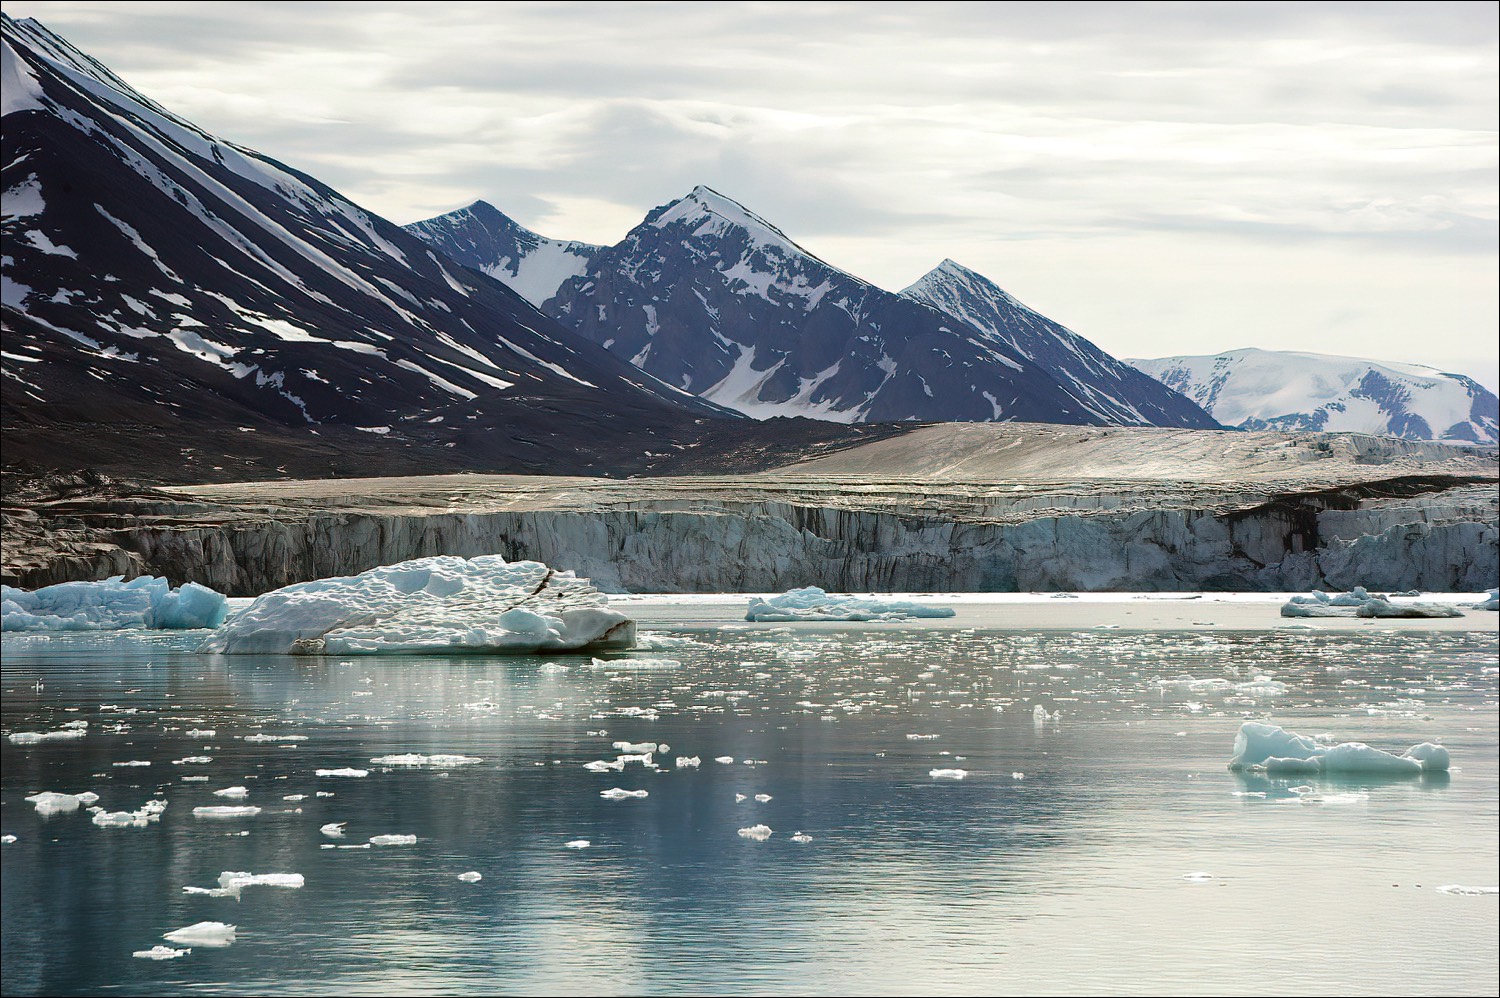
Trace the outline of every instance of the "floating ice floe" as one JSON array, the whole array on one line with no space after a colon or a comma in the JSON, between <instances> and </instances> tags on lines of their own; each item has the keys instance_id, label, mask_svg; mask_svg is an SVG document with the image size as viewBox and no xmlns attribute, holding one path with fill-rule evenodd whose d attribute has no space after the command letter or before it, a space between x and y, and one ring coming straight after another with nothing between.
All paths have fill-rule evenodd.
<instances>
[{"instance_id":1,"label":"floating ice floe","mask_svg":"<svg viewBox=\"0 0 1500 998\"><path fill-rule=\"evenodd\" d=\"M345 778L366 778L369 774L368 770L344 767L336 769L319 769L315 770L315 776L322 777Z\"/></svg>"},{"instance_id":2,"label":"floating ice floe","mask_svg":"<svg viewBox=\"0 0 1500 998\"><path fill-rule=\"evenodd\" d=\"M1486 598L1478 603L1473 604L1473 609L1488 611L1500 611L1500 589L1490 589L1487 593Z\"/></svg>"},{"instance_id":3,"label":"floating ice floe","mask_svg":"<svg viewBox=\"0 0 1500 998\"><path fill-rule=\"evenodd\" d=\"M584 839L574 839L563 844L565 848L577 850L589 848L591 844L590 840Z\"/></svg>"},{"instance_id":4,"label":"floating ice floe","mask_svg":"<svg viewBox=\"0 0 1500 998\"><path fill-rule=\"evenodd\" d=\"M260 814L262 809L258 806L242 805L227 805L225 806L200 806L193 809L194 816L204 818L227 818L248 817Z\"/></svg>"},{"instance_id":5,"label":"floating ice floe","mask_svg":"<svg viewBox=\"0 0 1500 998\"><path fill-rule=\"evenodd\" d=\"M482 880L482 875L476 871L468 871L457 876L457 879L466 883L474 883Z\"/></svg>"},{"instance_id":6,"label":"floating ice floe","mask_svg":"<svg viewBox=\"0 0 1500 998\"><path fill-rule=\"evenodd\" d=\"M415 844L418 836L407 834L385 834L370 837L368 841L371 846L387 846L410 845Z\"/></svg>"},{"instance_id":7,"label":"floating ice floe","mask_svg":"<svg viewBox=\"0 0 1500 998\"><path fill-rule=\"evenodd\" d=\"M241 799L249 796L250 791L245 786L235 786L212 792L214 796L237 799Z\"/></svg>"},{"instance_id":8,"label":"floating ice floe","mask_svg":"<svg viewBox=\"0 0 1500 998\"><path fill-rule=\"evenodd\" d=\"M956 768L936 768L929 771L929 777L937 779L963 780L969 775L967 770Z\"/></svg>"},{"instance_id":9,"label":"floating ice floe","mask_svg":"<svg viewBox=\"0 0 1500 998\"><path fill-rule=\"evenodd\" d=\"M91 792L86 792L79 794L69 794L47 791L26 797L26 801L33 804L38 812L45 815L69 812L75 810L82 805L92 804L99 799L98 795Z\"/></svg>"},{"instance_id":10,"label":"floating ice floe","mask_svg":"<svg viewBox=\"0 0 1500 998\"><path fill-rule=\"evenodd\" d=\"M677 670L681 667L680 661L666 658L629 658L607 659L591 658L590 668L594 670L663 671Z\"/></svg>"},{"instance_id":11,"label":"floating ice floe","mask_svg":"<svg viewBox=\"0 0 1500 998\"><path fill-rule=\"evenodd\" d=\"M1230 770L1255 769L1271 773L1326 773L1409 775L1448 771L1450 755L1443 746L1428 742L1413 746L1401 757L1358 742L1331 744L1289 732L1278 726L1259 722L1245 722L1237 733L1229 766Z\"/></svg>"},{"instance_id":12,"label":"floating ice floe","mask_svg":"<svg viewBox=\"0 0 1500 998\"><path fill-rule=\"evenodd\" d=\"M813 841L813 837L801 831L796 831L790 836L790 840L797 843L804 844L809 843Z\"/></svg>"},{"instance_id":13,"label":"floating ice floe","mask_svg":"<svg viewBox=\"0 0 1500 998\"><path fill-rule=\"evenodd\" d=\"M292 734L278 734L258 733L250 735L243 736L242 740L247 743L295 742L309 741L309 736Z\"/></svg>"},{"instance_id":14,"label":"floating ice floe","mask_svg":"<svg viewBox=\"0 0 1500 998\"><path fill-rule=\"evenodd\" d=\"M621 800L635 798L646 798L650 794L645 790L626 790L619 788L612 788L600 792L600 797L609 800Z\"/></svg>"},{"instance_id":15,"label":"floating ice floe","mask_svg":"<svg viewBox=\"0 0 1500 998\"><path fill-rule=\"evenodd\" d=\"M910 618L951 618L956 614L952 608L905 601L829 594L818 586L792 590L769 599L751 598L745 619L758 622L902 620Z\"/></svg>"},{"instance_id":16,"label":"floating ice floe","mask_svg":"<svg viewBox=\"0 0 1500 998\"><path fill-rule=\"evenodd\" d=\"M162 960L176 959L191 953L191 948L175 948L163 945L157 945L148 950L133 951L132 957L141 959Z\"/></svg>"},{"instance_id":17,"label":"floating ice floe","mask_svg":"<svg viewBox=\"0 0 1500 998\"><path fill-rule=\"evenodd\" d=\"M125 582L120 575L102 581L61 583L32 591L0 586L0 631L85 631L135 629L189 629L218 627L226 618L228 606L225 596L193 582L174 589L166 579L144 576Z\"/></svg>"},{"instance_id":18,"label":"floating ice floe","mask_svg":"<svg viewBox=\"0 0 1500 998\"><path fill-rule=\"evenodd\" d=\"M247 872L227 871L220 874L217 888L184 887L183 892L188 894L221 897L239 897L244 888L255 886L264 886L289 889L301 889L304 885L304 877L300 874L254 874Z\"/></svg>"},{"instance_id":19,"label":"floating ice floe","mask_svg":"<svg viewBox=\"0 0 1500 998\"><path fill-rule=\"evenodd\" d=\"M532 653L542 651L631 648L634 644L634 622L609 606L588 581L533 561L508 562L497 554L468 559L450 556L424 558L376 568L354 576L299 583L262 595L207 639L198 650L207 653L361 654L406 653Z\"/></svg>"},{"instance_id":20,"label":"floating ice floe","mask_svg":"<svg viewBox=\"0 0 1500 998\"><path fill-rule=\"evenodd\" d=\"M17 835L9 834L0 835L0 844L8 845L9 844L13 844L18 841Z\"/></svg>"},{"instance_id":21,"label":"floating ice floe","mask_svg":"<svg viewBox=\"0 0 1500 998\"><path fill-rule=\"evenodd\" d=\"M164 934L163 938L171 942L210 947L221 947L230 945L235 942L237 926L215 921L203 921Z\"/></svg>"},{"instance_id":22,"label":"floating ice floe","mask_svg":"<svg viewBox=\"0 0 1500 998\"><path fill-rule=\"evenodd\" d=\"M1447 618L1463 616L1463 611L1456 606L1434 603L1409 603L1393 604L1387 596L1369 593L1364 587L1355 587L1351 592L1335 596L1316 590L1305 596L1294 596L1280 608L1281 617L1354 617L1377 618Z\"/></svg>"},{"instance_id":23,"label":"floating ice floe","mask_svg":"<svg viewBox=\"0 0 1500 998\"><path fill-rule=\"evenodd\" d=\"M176 760L172 760L174 765L205 765L213 762L212 757L204 756L191 756Z\"/></svg>"},{"instance_id":24,"label":"floating ice floe","mask_svg":"<svg viewBox=\"0 0 1500 998\"><path fill-rule=\"evenodd\" d=\"M320 827L320 832L324 835L330 837L343 837L348 821L343 822L333 822L325 824Z\"/></svg>"},{"instance_id":25,"label":"floating ice floe","mask_svg":"<svg viewBox=\"0 0 1500 998\"><path fill-rule=\"evenodd\" d=\"M701 758L697 756L677 756L674 761L675 768L700 768L701 764Z\"/></svg>"},{"instance_id":26,"label":"floating ice floe","mask_svg":"<svg viewBox=\"0 0 1500 998\"><path fill-rule=\"evenodd\" d=\"M86 736L86 721L83 727L65 727L57 730L46 732L14 732L7 737L12 744L34 744L53 741L62 741L82 738Z\"/></svg>"},{"instance_id":27,"label":"floating ice floe","mask_svg":"<svg viewBox=\"0 0 1500 998\"><path fill-rule=\"evenodd\" d=\"M735 761L732 756L722 756L718 757L715 757L714 761L719 764L728 765L732 765Z\"/></svg>"},{"instance_id":28,"label":"floating ice floe","mask_svg":"<svg viewBox=\"0 0 1500 998\"><path fill-rule=\"evenodd\" d=\"M757 841L764 841L770 838L774 834L771 828L763 824L759 824L752 826L738 829L737 833L739 836Z\"/></svg>"},{"instance_id":29,"label":"floating ice floe","mask_svg":"<svg viewBox=\"0 0 1500 998\"><path fill-rule=\"evenodd\" d=\"M127 761L112 762L112 766L120 768L147 767L151 765L151 761L139 760L131 760Z\"/></svg>"},{"instance_id":30,"label":"floating ice floe","mask_svg":"<svg viewBox=\"0 0 1500 998\"><path fill-rule=\"evenodd\" d=\"M454 768L482 763L483 758L451 754L439 754L427 755L414 753L371 758L370 763L377 765L400 767L441 769Z\"/></svg>"}]
</instances>

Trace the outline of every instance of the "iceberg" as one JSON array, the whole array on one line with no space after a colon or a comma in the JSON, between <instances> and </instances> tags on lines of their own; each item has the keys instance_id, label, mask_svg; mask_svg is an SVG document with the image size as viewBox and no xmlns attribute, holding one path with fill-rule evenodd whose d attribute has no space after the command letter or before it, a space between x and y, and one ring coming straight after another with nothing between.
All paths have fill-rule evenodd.
<instances>
[{"instance_id":1,"label":"iceberg","mask_svg":"<svg viewBox=\"0 0 1500 998\"><path fill-rule=\"evenodd\" d=\"M745 620L760 622L902 620L915 617L942 618L955 616L955 611L951 607L934 606L905 601L829 594L817 586L791 590L769 599L751 598Z\"/></svg>"},{"instance_id":2,"label":"iceberg","mask_svg":"<svg viewBox=\"0 0 1500 998\"><path fill-rule=\"evenodd\" d=\"M1485 599L1480 602L1473 605L1473 609L1492 611L1500 611L1500 589L1493 588L1487 591Z\"/></svg>"},{"instance_id":3,"label":"iceberg","mask_svg":"<svg viewBox=\"0 0 1500 998\"><path fill-rule=\"evenodd\" d=\"M1450 760L1448 750L1429 741L1413 746L1400 756L1357 742L1329 744L1287 731L1279 726L1258 722L1245 722L1237 734L1228 768L1232 770L1251 769L1283 774L1312 774L1419 775L1424 773L1447 772Z\"/></svg>"},{"instance_id":4,"label":"iceberg","mask_svg":"<svg viewBox=\"0 0 1500 998\"><path fill-rule=\"evenodd\" d=\"M247 654L357 655L403 653L479 654L552 652L561 650L630 649L635 641L634 621L605 605L605 598L586 580L533 561L509 562L497 554L466 559L453 556L428 557L377 568L356 575L294 584L263 595L210 636L197 650L202 653Z\"/></svg>"},{"instance_id":5,"label":"iceberg","mask_svg":"<svg viewBox=\"0 0 1500 998\"><path fill-rule=\"evenodd\" d=\"M225 595L191 581L175 590L167 579L144 575L126 582L121 575L101 581L61 583L31 591L6 586L0 587L0 631L83 631L136 629L195 629L219 627L225 621L229 607Z\"/></svg>"},{"instance_id":6,"label":"iceberg","mask_svg":"<svg viewBox=\"0 0 1500 998\"><path fill-rule=\"evenodd\" d=\"M227 946L235 942L237 926L215 921L204 921L163 934L163 938L171 942L213 947Z\"/></svg>"},{"instance_id":7,"label":"iceberg","mask_svg":"<svg viewBox=\"0 0 1500 998\"><path fill-rule=\"evenodd\" d=\"M1306 596L1294 596L1280 608L1280 616L1289 618L1336 617L1390 618L1450 618L1463 616L1462 610L1453 605L1424 602L1393 604L1388 596L1370 593L1363 587L1356 587L1349 592L1335 597L1316 589Z\"/></svg>"}]
</instances>

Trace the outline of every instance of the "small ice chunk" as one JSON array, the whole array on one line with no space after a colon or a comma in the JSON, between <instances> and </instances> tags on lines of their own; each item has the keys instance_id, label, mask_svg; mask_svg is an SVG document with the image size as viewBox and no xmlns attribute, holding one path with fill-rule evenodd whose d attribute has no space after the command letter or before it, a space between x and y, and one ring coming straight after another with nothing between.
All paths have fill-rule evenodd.
<instances>
[{"instance_id":1,"label":"small ice chunk","mask_svg":"<svg viewBox=\"0 0 1500 998\"><path fill-rule=\"evenodd\" d=\"M377 765L405 767L416 767L440 769L451 768L477 764L483 762L483 758L451 754L439 754L427 755L416 753L410 753L372 758L370 762Z\"/></svg>"},{"instance_id":2,"label":"small ice chunk","mask_svg":"<svg viewBox=\"0 0 1500 998\"><path fill-rule=\"evenodd\" d=\"M478 882L482 879L482 875L476 871L469 871L458 875L457 879L463 882L470 883Z\"/></svg>"},{"instance_id":3,"label":"small ice chunk","mask_svg":"<svg viewBox=\"0 0 1500 998\"><path fill-rule=\"evenodd\" d=\"M585 764L583 768L591 772L603 772L614 771L618 772L623 771L624 765L624 761L619 758L613 761L601 760L596 760Z\"/></svg>"},{"instance_id":4,"label":"small ice chunk","mask_svg":"<svg viewBox=\"0 0 1500 998\"><path fill-rule=\"evenodd\" d=\"M600 797L609 800L620 800L634 798L646 798L649 792L643 789L637 790L626 790L619 788L612 788L600 792Z\"/></svg>"},{"instance_id":5,"label":"small ice chunk","mask_svg":"<svg viewBox=\"0 0 1500 998\"><path fill-rule=\"evenodd\" d=\"M962 780L968 775L968 771L960 768L938 768L929 770L929 777L936 779L941 779Z\"/></svg>"},{"instance_id":6,"label":"small ice chunk","mask_svg":"<svg viewBox=\"0 0 1500 998\"><path fill-rule=\"evenodd\" d=\"M348 821L342 822L333 822L325 824L320 827L320 831L323 835L336 838L344 836Z\"/></svg>"},{"instance_id":7,"label":"small ice chunk","mask_svg":"<svg viewBox=\"0 0 1500 998\"><path fill-rule=\"evenodd\" d=\"M162 936L168 941L209 947L220 947L227 946L235 942L237 926L215 921L204 921L166 933Z\"/></svg>"},{"instance_id":8,"label":"small ice chunk","mask_svg":"<svg viewBox=\"0 0 1500 998\"><path fill-rule=\"evenodd\" d=\"M791 835L790 840L799 843L809 843L813 841L813 837L801 831L796 831Z\"/></svg>"},{"instance_id":9,"label":"small ice chunk","mask_svg":"<svg viewBox=\"0 0 1500 998\"><path fill-rule=\"evenodd\" d=\"M131 955L135 958L157 960L167 960L179 958L191 953L191 948L175 948L163 945L157 945L148 950L134 951Z\"/></svg>"},{"instance_id":10,"label":"small ice chunk","mask_svg":"<svg viewBox=\"0 0 1500 998\"><path fill-rule=\"evenodd\" d=\"M64 729L47 732L14 732L7 737L12 744L36 744L50 741L69 740L84 737L87 733L83 728L65 728Z\"/></svg>"},{"instance_id":11,"label":"small ice chunk","mask_svg":"<svg viewBox=\"0 0 1500 998\"><path fill-rule=\"evenodd\" d=\"M1444 746L1429 742L1425 742L1407 749L1405 756L1419 761L1426 772L1446 772L1450 765L1450 757L1448 751Z\"/></svg>"},{"instance_id":12,"label":"small ice chunk","mask_svg":"<svg viewBox=\"0 0 1500 998\"><path fill-rule=\"evenodd\" d=\"M152 762L143 760L131 760L129 761L112 762L112 767L149 767Z\"/></svg>"},{"instance_id":13,"label":"small ice chunk","mask_svg":"<svg viewBox=\"0 0 1500 998\"><path fill-rule=\"evenodd\" d=\"M202 765L212 763L212 757L204 756L192 756L173 761L173 765Z\"/></svg>"},{"instance_id":14,"label":"small ice chunk","mask_svg":"<svg viewBox=\"0 0 1500 998\"><path fill-rule=\"evenodd\" d=\"M648 742L634 743L626 741L616 741L612 743L612 747L623 753L655 753L658 749L658 743L654 742Z\"/></svg>"},{"instance_id":15,"label":"small ice chunk","mask_svg":"<svg viewBox=\"0 0 1500 998\"><path fill-rule=\"evenodd\" d=\"M187 737L194 738L205 738L214 737L217 733L215 729L201 729L195 728L189 729L186 733Z\"/></svg>"},{"instance_id":16,"label":"small ice chunk","mask_svg":"<svg viewBox=\"0 0 1500 998\"><path fill-rule=\"evenodd\" d=\"M143 811L127 812L108 812L101 809L94 813L92 819L93 824L100 827L146 827L151 821L153 816Z\"/></svg>"},{"instance_id":17,"label":"small ice chunk","mask_svg":"<svg viewBox=\"0 0 1500 998\"><path fill-rule=\"evenodd\" d=\"M416 843L417 839L416 835L392 834L386 834L369 837L369 844L376 846L412 845Z\"/></svg>"},{"instance_id":18,"label":"small ice chunk","mask_svg":"<svg viewBox=\"0 0 1500 998\"><path fill-rule=\"evenodd\" d=\"M772 795L762 793L755 795L754 799L758 802L765 803L773 799Z\"/></svg>"},{"instance_id":19,"label":"small ice chunk","mask_svg":"<svg viewBox=\"0 0 1500 998\"><path fill-rule=\"evenodd\" d=\"M13 844L18 841L17 836L10 834L6 834L4 835L0 835L0 844Z\"/></svg>"},{"instance_id":20,"label":"small ice chunk","mask_svg":"<svg viewBox=\"0 0 1500 998\"><path fill-rule=\"evenodd\" d=\"M748 827L738 829L737 833L739 836L757 841L764 841L772 837L773 831L770 827L763 824L758 824Z\"/></svg>"},{"instance_id":21,"label":"small ice chunk","mask_svg":"<svg viewBox=\"0 0 1500 998\"><path fill-rule=\"evenodd\" d=\"M80 795L66 794L57 792L47 791L24 798L28 802L33 803L37 811L42 814L50 814L63 813L75 810L84 802Z\"/></svg>"},{"instance_id":22,"label":"small ice chunk","mask_svg":"<svg viewBox=\"0 0 1500 998\"><path fill-rule=\"evenodd\" d=\"M1215 880L1214 875L1206 872L1194 872L1183 875L1183 879L1189 882L1196 883L1203 883Z\"/></svg>"},{"instance_id":23,"label":"small ice chunk","mask_svg":"<svg viewBox=\"0 0 1500 998\"><path fill-rule=\"evenodd\" d=\"M286 734L282 735L265 733L259 733L243 736L242 740L247 743L294 742L303 742L309 740L309 736L304 735Z\"/></svg>"},{"instance_id":24,"label":"small ice chunk","mask_svg":"<svg viewBox=\"0 0 1500 998\"><path fill-rule=\"evenodd\" d=\"M315 776L322 777L357 778L363 778L369 775L369 770L351 768L345 768L335 769L319 769L315 770Z\"/></svg>"},{"instance_id":25,"label":"small ice chunk","mask_svg":"<svg viewBox=\"0 0 1500 998\"><path fill-rule=\"evenodd\" d=\"M745 620L763 622L903 620L912 617L953 617L956 611L949 607L920 604L916 602L829 594L818 586L792 590L769 599L751 598Z\"/></svg>"},{"instance_id":26,"label":"small ice chunk","mask_svg":"<svg viewBox=\"0 0 1500 998\"><path fill-rule=\"evenodd\" d=\"M586 839L575 839L564 843L564 847L570 849L585 849L591 847L591 841Z\"/></svg>"},{"instance_id":27,"label":"small ice chunk","mask_svg":"<svg viewBox=\"0 0 1500 998\"><path fill-rule=\"evenodd\" d=\"M927 740L935 740L939 738L940 734L922 734L912 733L906 735L906 739L914 741Z\"/></svg>"},{"instance_id":28,"label":"small ice chunk","mask_svg":"<svg viewBox=\"0 0 1500 998\"><path fill-rule=\"evenodd\" d=\"M735 759L731 756L721 756L715 758L714 761L719 764L729 765L734 763Z\"/></svg>"},{"instance_id":29,"label":"small ice chunk","mask_svg":"<svg viewBox=\"0 0 1500 998\"><path fill-rule=\"evenodd\" d=\"M257 806L242 805L236 806L200 806L193 809L193 816L203 818L232 818L253 816L261 813L261 808Z\"/></svg>"},{"instance_id":30,"label":"small ice chunk","mask_svg":"<svg viewBox=\"0 0 1500 998\"><path fill-rule=\"evenodd\" d=\"M213 792L213 795L226 798L241 799L248 797L250 792L245 786L234 786L218 790Z\"/></svg>"},{"instance_id":31,"label":"small ice chunk","mask_svg":"<svg viewBox=\"0 0 1500 998\"><path fill-rule=\"evenodd\" d=\"M674 763L676 768L699 768L701 764L701 759L697 756L679 756L675 758Z\"/></svg>"},{"instance_id":32,"label":"small ice chunk","mask_svg":"<svg viewBox=\"0 0 1500 998\"><path fill-rule=\"evenodd\" d=\"M293 794L291 795L284 795L282 798L283 801L292 802L297 802L307 799L307 794Z\"/></svg>"}]
</instances>

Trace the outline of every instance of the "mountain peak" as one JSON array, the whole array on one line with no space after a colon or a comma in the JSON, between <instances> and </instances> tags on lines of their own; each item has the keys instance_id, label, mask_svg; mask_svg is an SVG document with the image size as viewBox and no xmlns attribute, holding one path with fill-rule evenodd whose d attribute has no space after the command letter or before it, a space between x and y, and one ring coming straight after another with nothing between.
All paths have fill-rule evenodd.
<instances>
[{"instance_id":1,"label":"mountain peak","mask_svg":"<svg viewBox=\"0 0 1500 998\"><path fill-rule=\"evenodd\" d=\"M678 222L695 224L716 219L754 233L763 233L789 245L792 241L776 226L733 199L705 185L694 186L688 194L654 210L647 217L645 222L659 229Z\"/></svg>"}]
</instances>

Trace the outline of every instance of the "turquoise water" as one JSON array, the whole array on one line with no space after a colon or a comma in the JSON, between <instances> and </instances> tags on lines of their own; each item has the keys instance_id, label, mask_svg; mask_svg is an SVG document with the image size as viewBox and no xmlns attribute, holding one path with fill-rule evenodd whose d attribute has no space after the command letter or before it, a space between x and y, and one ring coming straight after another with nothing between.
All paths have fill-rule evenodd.
<instances>
[{"instance_id":1,"label":"turquoise water","mask_svg":"<svg viewBox=\"0 0 1500 998\"><path fill-rule=\"evenodd\" d=\"M0 829L18 840L3 847L3 989L6 994L1203 993L1494 993L1498 897L1439 892L1438 887L1497 884L1497 637L1483 633L835 631L764 627L647 633L652 647L595 670L587 658L311 660L196 657L190 637L6 637L1 675L5 732L45 730L86 719L84 739L4 747ZM1235 731L1247 716L1394 750L1437 737L1454 753L1451 776L1398 781L1264 780L1225 771ZM96 828L85 811L42 817L22 798L40 790L97 792L111 812L169 800L161 821L143 828ZM236 943L161 962L131 958L170 931L205 919L238 925ZM183 894L183 886L213 887L221 871L303 874L304 888L247 887L238 898ZM659 771L588 772L583 763L615 758L614 740L668 742ZM483 762L441 771L373 766L371 757L408 752L462 754ZM1282 695L1159 684L1184 674L1246 683L1262 672L1287 685ZM260 805L252 818L199 819L194 806ZM331 850L382 834L416 835L413 845ZM315 777L316 768L369 768L367 778ZM262 733L305 735L305 742L245 742ZM598 795L613 786L650 794L612 802ZM323 837L320 825L347 821L345 839ZM646 658L677 660L677 668L629 668ZM774 831L762 842L737 833L761 823ZM249 789L244 801L213 796L231 785ZM932 769L966 769L964 780L932 778ZM699 769L674 767L677 755L700 757ZM1062 716L1037 724L1035 706Z\"/></svg>"}]
</instances>

